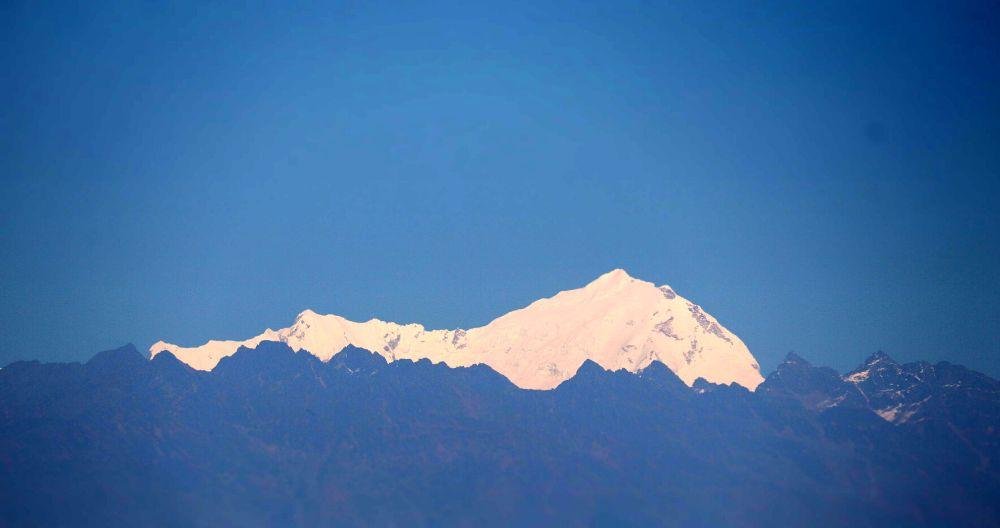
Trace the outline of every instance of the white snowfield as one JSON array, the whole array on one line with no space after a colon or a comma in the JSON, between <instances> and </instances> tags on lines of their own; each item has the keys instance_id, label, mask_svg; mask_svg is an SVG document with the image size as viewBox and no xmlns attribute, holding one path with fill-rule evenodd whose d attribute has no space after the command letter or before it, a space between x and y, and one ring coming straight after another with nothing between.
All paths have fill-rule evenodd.
<instances>
[{"instance_id":1,"label":"white snowfield","mask_svg":"<svg viewBox=\"0 0 1000 528\"><path fill-rule=\"evenodd\" d=\"M275 331L270 329L245 341L212 341L197 347L184 347L159 341L150 348L152 356L167 350L194 369L211 370L224 357L233 354L240 346L255 347L262 341L286 342L294 351L306 351L326 361L350 344L381 354L389 361L427 359L453 367L485 364L508 378L513 384L526 389L551 389L573 376L585 360L591 359L606 369L635 372L659 360L690 386L699 377L714 383L737 383L753 391L763 381L757 362L743 342L699 306L676 294L669 286L659 286L634 278L617 268L579 289L564 291L497 318L485 326L468 330L426 330L419 324L402 325L375 319L359 324L336 315L321 315L309 310L300 313L292 326Z\"/></svg>"}]
</instances>

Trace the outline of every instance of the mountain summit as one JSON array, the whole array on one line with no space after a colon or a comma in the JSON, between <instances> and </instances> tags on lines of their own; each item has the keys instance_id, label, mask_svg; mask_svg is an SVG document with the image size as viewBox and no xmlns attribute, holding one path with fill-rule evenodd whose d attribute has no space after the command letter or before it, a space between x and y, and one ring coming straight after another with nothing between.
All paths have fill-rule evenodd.
<instances>
[{"instance_id":1,"label":"mountain summit","mask_svg":"<svg viewBox=\"0 0 1000 528\"><path fill-rule=\"evenodd\" d=\"M224 357L231 355L241 346L253 348L265 341L285 342L295 351L304 350L326 361L350 345L377 352L389 361L427 359L454 367L486 364L525 389L551 389L572 376L588 358L607 370L639 371L656 361L664 364L689 386L699 377L714 383L737 383L752 390L763 380L757 362L742 341L699 306L678 295L671 287L639 280L616 268L579 289L564 291L498 317L485 326L468 330L426 330L421 324L400 324L373 319L360 324L336 315L322 315L308 309L299 314L291 326L277 331L268 329L258 336L242 341L212 341L196 347L182 347L160 341L149 348L152 356L166 350L195 369L210 370Z\"/></svg>"}]
</instances>

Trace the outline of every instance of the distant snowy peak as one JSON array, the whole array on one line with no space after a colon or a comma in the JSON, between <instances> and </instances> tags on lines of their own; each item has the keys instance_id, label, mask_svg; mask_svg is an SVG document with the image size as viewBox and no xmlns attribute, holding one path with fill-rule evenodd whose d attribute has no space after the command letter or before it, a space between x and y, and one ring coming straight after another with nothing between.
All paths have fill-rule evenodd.
<instances>
[{"instance_id":1,"label":"distant snowy peak","mask_svg":"<svg viewBox=\"0 0 1000 528\"><path fill-rule=\"evenodd\" d=\"M633 373L656 361L664 363L690 386L699 376L716 383L736 382L752 389L762 380L757 363L739 338L727 330L699 306L684 299L668 286L658 286L629 276L624 270L616 269L601 276L582 288L562 292L500 317L483 327L468 331L469 348L487 364L522 387L543 389L552 387L572 376L585 360L590 359L609 370L624 369Z\"/></svg>"},{"instance_id":2,"label":"distant snowy peak","mask_svg":"<svg viewBox=\"0 0 1000 528\"><path fill-rule=\"evenodd\" d=\"M268 331L245 341L212 341L196 347L183 347L163 342L155 343L149 351L154 355L165 349L196 369L209 370L241 346L253 348L263 341L282 341L297 351L305 350L326 361L349 345L377 352L389 361L425 358L451 366L488 365L520 387L530 389L551 389L574 375L588 358L607 370L639 371L654 362L662 362L690 386L699 377L714 383L737 383L753 390L762 380L757 362L740 339L699 306L678 295L673 289L633 278L622 269L611 270L579 289L564 291L508 313L481 327L468 330L427 330L419 324L400 324L373 319L361 324L336 315L322 315L309 310L301 312L289 328Z\"/></svg>"}]
</instances>

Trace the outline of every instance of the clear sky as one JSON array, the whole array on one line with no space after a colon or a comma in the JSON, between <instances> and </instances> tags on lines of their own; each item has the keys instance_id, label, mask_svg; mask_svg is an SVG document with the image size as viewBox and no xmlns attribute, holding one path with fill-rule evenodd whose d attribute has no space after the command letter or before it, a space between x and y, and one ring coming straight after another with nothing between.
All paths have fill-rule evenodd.
<instances>
[{"instance_id":1,"label":"clear sky","mask_svg":"<svg viewBox=\"0 0 1000 528\"><path fill-rule=\"evenodd\" d=\"M357 2L331 6L282 2L261 6L126 3L3 2L0 20L0 365L18 359L79 360L129 341L144 348L159 338L190 346L212 338L244 338L287 325L305 307L358 320L378 318L447 328L476 326L542 296L578 286L617 266L699 302L742 338L769 372L788 351L845 371L879 348L902 360L950 360L1000 376L1000 12L994 2L838 2L746 2L706 8L705 2L545 4L402 3L389 8Z\"/></svg>"}]
</instances>

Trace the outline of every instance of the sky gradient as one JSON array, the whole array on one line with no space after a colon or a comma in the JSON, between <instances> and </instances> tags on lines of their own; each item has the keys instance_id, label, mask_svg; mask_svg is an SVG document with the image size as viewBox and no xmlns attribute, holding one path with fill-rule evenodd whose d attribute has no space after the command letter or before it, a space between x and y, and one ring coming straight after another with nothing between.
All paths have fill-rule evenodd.
<instances>
[{"instance_id":1,"label":"sky gradient","mask_svg":"<svg viewBox=\"0 0 1000 528\"><path fill-rule=\"evenodd\" d=\"M948 360L1000 376L1000 12L988 2L834 2L810 4L762 2L705 8L701 2L473 5L408 3L389 9L357 3L260 7L175 5L9 2L0 7L0 193L0 366L19 359L79 360L129 341L143 348L160 339L191 346L212 338L245 338L288 325L303 308L364 321L371 317L438 328L472 327L559 290L579 287L614 267L673 289L704 307L745 341L767 374L788 351L845 371L879 348L900 360Z\"/></svg>"}]
</instances>

